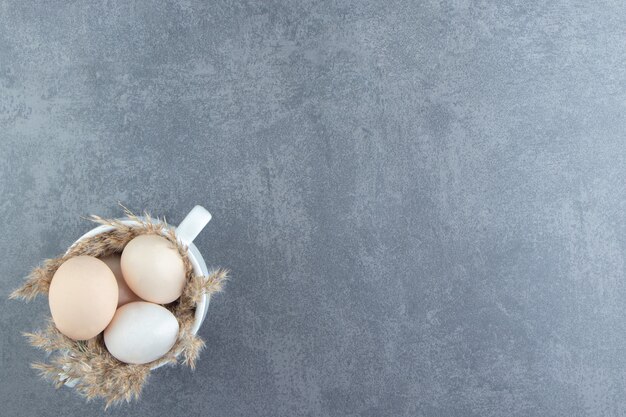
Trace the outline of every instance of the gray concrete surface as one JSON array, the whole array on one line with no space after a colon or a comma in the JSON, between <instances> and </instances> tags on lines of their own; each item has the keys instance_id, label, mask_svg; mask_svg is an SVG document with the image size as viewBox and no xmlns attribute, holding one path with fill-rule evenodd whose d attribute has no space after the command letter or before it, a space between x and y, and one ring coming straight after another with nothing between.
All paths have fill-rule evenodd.
<instances>
[{"instance_id":1,"label":"gray concrete surface","mask_svg":"<svg viewBox=\"0 0 626 417\"><path fill-rule=\"evenodd\" d=\"M86 403L70 389L55 390L28 368L42 354L28 347L19 332L36 328L48 311L45 299L27 305L5 297L40 260L57 255L91 226L81 215L116 216L118 199L134 210L148 209L177 223L195 203L211 209L215 219L196 242L211 265L231 267L234 276L225 293L214 300L201 333L208 343L196 372L176 367L154 372L140 402L107 411L108 416L626 416L626 283L624 273L626 188L626 3L619 1L345 1L85 2L37 1L0 1L0 307L0 416L102 416L102 402Z\"/></svg>"}]
</instances>

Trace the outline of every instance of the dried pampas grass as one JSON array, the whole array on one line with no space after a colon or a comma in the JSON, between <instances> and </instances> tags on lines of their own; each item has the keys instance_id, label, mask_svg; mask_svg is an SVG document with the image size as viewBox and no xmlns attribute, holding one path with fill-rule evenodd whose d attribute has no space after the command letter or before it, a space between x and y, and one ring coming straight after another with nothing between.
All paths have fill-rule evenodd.
<instances>
[{"instance_id":1,"label":"dried pampas grass","mask_svg":"<svg viewBox=\"0 0 626 417\"><path fill-rule=\"evenodd\" d=\"M52 381L57 388L69 382L73 382L77 391L88 399L103 398L107 406L138 398L152 368L161 364L181 362L193 370L205 342L192 332L196 305L203 295L221 291L228 276L228 270L218 269L205 276L195 275L185 247L177 239L173 231L164 220L155 219L146 213L141 219L124 207L125 215L139 224L127 225L116 219L106 219L93 215L90 219L96 223L112 227L110 231L82 240L70 248L67 253L57 258L44 261L42 266L35 268L26 278L25 282L11 294L9 298L29 301L40 295L47 295L52 277L61 264L71 257L82 255L98 257L121 252L127 243L139 234L158 234L168 239L178 251L184 262L187 282L182 295L178 300L165 306L176 316L179 322L179 334L176 344L165 356L151 363L140 365L133 365L120 362L107 351L102 335L86 341L74 341L59 332L50 317L42 330L23 334L32 346L42 350L49 355L47 361L30 365L43 377Z\"/></svg>"}]
</instances>

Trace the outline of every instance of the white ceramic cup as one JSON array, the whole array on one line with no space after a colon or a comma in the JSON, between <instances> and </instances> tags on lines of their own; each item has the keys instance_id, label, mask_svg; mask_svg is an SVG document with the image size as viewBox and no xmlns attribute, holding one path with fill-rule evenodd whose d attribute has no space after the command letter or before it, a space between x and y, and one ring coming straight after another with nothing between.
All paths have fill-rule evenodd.
<instances>
[{"instance_id":1,"label":"white ceramic cup","mask_svg":"<svg viewBox=\"0 0 626 417\"><path fill-rule=\"evenodd\" d=\"M177 239L188 248L188 256L192 264L195 275L207 276L209 273L205 262L202 256L196 247L192 242L208 223L211 219L211 215L203 206L196 205L187 215L177 227L168 224L169 229L174 229ZM197 333L207 314L210 299L210 295L204 294L196 306L195 318L192 328L193 335ZM82 240L113 230L114 226L102 225L89 231L83 235L72 244L70 249ZM128 226L141 224L135 220L127 218L121 218L120 221ZM69 386L73 386L78 382L74 380L68 380L65 385ZM163 365L159 365L152 368L155 369ZM152 221L159 221L152 218Z\"/></svg>"}]
</instances>

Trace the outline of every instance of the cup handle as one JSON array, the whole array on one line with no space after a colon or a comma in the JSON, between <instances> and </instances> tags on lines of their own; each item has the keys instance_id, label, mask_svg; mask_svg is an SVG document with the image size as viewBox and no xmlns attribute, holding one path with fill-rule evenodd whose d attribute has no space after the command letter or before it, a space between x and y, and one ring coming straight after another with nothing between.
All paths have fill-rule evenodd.
<instances>
[{"instance_id":1,"label":"cup handle","mask_svg":"<svg viewBox=\"0 0 626 417\"><path fill-rule=\"evenodd\" d=\"M212 218L211 214L202 206L196 205L179 224L175 231L178 239L185 245L188 246L204 228Z\"/></svg>"}]
</instances>

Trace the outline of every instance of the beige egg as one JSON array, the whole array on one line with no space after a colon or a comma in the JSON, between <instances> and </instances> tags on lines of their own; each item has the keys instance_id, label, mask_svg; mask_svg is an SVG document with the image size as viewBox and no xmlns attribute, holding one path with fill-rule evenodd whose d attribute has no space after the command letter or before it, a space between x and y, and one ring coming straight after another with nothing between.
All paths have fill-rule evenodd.
<instances>
[{"instance_id":1,"label":"beige egg","mask_svg":"<svg viewBox=\"0 0 626 417\"><path fill-rule=\"evenodd\" d=\"M118 288L114 274L105 263L95 257L87 256L78 256L69 259L62 264L55 273L52 279L49 291L49 304L52 317L56 326L61 333L74 340L85 340L96 336L105 329L115 314L118 298Z\"/></svg>"},{"instance_id":2,"label":"beige egg","mask_svg":"<svg viewBox=\"0 0 626 417\"><path fill-rule=\"evenodd\" d=\"M118 301L117 305L118 307L133 301L141 301L141 298L134 293L128 286L123 276L120 263L121 261L121 254L113 254L108 256L100 258L112 271L116 279L118 287Z\"/></svg>"},{"instance_id":3,"label":"beige egg","mask_svg":"<svg viewBox=\"0 0 626 417\"><path fill-rule=\"evenodd\" d=\"M121 258L121 268L125 281L133 292L143 299L155 303L166 304L176 300L182 293L185 282L185 271L183 261L173 244L162 236L147 234L136 236L124 248Z\"/></svg>"}]
</instances>

